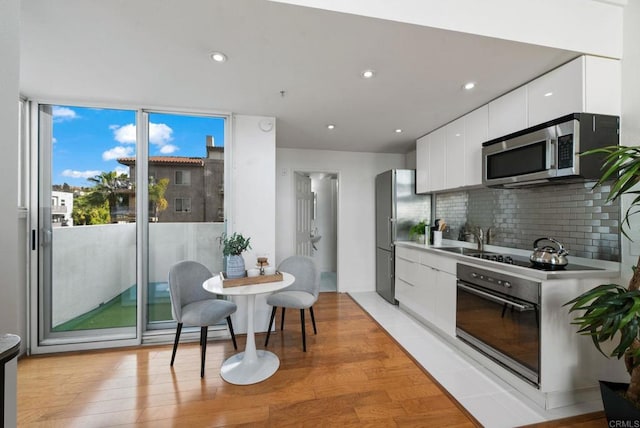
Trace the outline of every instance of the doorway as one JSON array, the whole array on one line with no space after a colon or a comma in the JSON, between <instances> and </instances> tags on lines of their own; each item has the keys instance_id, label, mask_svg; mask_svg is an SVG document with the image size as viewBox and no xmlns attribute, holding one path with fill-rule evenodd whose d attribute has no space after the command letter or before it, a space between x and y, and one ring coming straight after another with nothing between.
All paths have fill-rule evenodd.
<instances>
[{"instance_id":1,"label":"doorway","mask_svg":"<svg viewBox=\"0 0 640 428\"><path fill-rule=\"evenodd\" d=\"M296 172L296 251L297 255L307 255L313 258L321 273L320 292L334 292L338 291L337 276L337 225L339 180L337 173L331 172L307 171L303 172ZM297 241L308 242L306 246ZM308 189L305 194L301 189Z\"/></svg>"}]
</instances>

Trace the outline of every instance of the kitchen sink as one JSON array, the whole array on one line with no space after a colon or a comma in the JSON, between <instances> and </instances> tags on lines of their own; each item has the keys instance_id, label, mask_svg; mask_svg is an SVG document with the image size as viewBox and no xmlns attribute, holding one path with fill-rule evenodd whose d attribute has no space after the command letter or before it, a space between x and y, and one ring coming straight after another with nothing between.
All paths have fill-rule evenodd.
<instances>
[{"instance_id":1,"label":"kitchen sink","mask_svg":"<svg viewBox=\"0 0 640 428\"><path fill-rule=\"evenodd\" d=\"M487 251L480 251L476 249L463 247L434 247L432 248L454 253L474 257L481 257L484 255L498 255L498 253L491 252Z\"/></svg>"},{"instance_id":2,"label":"kitchen sink","mask_svg":"<svg viewBox=\"0 0 640 428\"><path fill-rule=\"evenodd\" d=\"M434 247L432 248L437 249L453 253L464 255L470 255L479 253L481 252L476 249L461 247Z\"/></svg>"}]
</instances>

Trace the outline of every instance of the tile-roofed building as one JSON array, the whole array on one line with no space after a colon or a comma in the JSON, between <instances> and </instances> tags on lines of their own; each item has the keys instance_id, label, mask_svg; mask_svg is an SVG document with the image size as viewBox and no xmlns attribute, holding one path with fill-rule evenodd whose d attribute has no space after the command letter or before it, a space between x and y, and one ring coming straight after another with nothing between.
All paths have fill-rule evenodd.
<instances>
[{"instance_id":1,"label":"tile-roofed building","mask_svg":"<svg viewBox=\"0 0 640 428\"><path fill-rule=\"evenodd\" d=\"M149 159L149 164L154 165L160 165L169 164L182 165L186 164L198 166L204 166L204 159L199 157L191 157L169 156L151 156ZM118 161L120 163L128 166L135 165L136 157L126 157L124 158L119 158Z\"/></svg>"},{"instance_id":2,"label":"tile-roofed building","mask_svg":"<svg viewBox=\"0 0 640 428\"><path fill-rule=\"evenodd\" d=\"M158 212L158 218L150 218L150 221L165 222L219 222L224 221L224 147L214 147L207 145L207 158L195 157L167 156L150 156L148 168L150 180L157 182L162 179L167 178L169 182L165 195L168 205L167 209ZM136 157L126 157L117 159L119 163L129 167L129 174L131 181L135 184L136 176ZM129 212L135 212L135 195L129 198ZM150 206L150 217L154 215Z\"/></svg>"}]
</instances>

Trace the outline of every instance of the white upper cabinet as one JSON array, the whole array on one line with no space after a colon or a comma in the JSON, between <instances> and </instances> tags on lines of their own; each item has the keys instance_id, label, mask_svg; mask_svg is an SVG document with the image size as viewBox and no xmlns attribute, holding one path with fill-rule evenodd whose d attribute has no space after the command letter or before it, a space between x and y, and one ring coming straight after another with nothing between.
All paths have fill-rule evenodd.
<instances>
[{"instance_id":1,"label":"white upper cabinet","mask_svg":"<svg viewBox=\"0 0 640 428\"><path fill-rule=\"evenodd\" d=\"M619 60L589 56L581 56L502 96L417 140L416 146L417 192L424 193L482 184L482 143L497 138L573 113L581 112L621 116L621 69Z\"/></svg>"},{"instance_id":2,"label":"white upper cabinet","mask_svg":"<svg viewBox=\"0 0 640 428\"><path fill-rule=\"evenodd\" d=\"M596 113L621 116L621 62L617 60L590 56L586 56L584 72L585 76L584 111L590 113Z\"/></svg>"},{"instance_id":3,"label":"white upper cabinet","mask_svg":"<svg viewBox=\"0 0 640 428\"><path fill-rule=\"evenodd\" d=\"M534 126L563 116L571 113L584 111L582 96L584 85L583 73L584 57L580 57L544 75L528 84L528 126Z\"/></svg>"},{"instance_id":4,"label":"white upper cabinet","mask_svg":"<svg viewBox=\"0 0 640 428\"><path fill-rule=\"evenodd\" d=\"M453 121L445 127L445 177L444 188L449 189L460 187L465 185L465 130L465 122L464 117Z\"/></svg>"},{"instance_id":5,"label":"white upper cabinet","mask_svg":"<svg viewBox=\"0 0 640 428\"><path fill-rule=\"evenodd\" d=\"M469 186L473 186L482 184L482 144L488 140L488 106L486 105L464 116L465 140L465 150L464 163L465 181L464 185Z\"/></svg>"},{"instance_id":6,"label":"white upper cabinet","mask_svg":"<svg viewBox=\"0 0 640 428\"><path fill-rule=\"evenodd\" d=\"M416 147L416 188L418 193L438 191L466 186L478 185L482 183L481 158L482 143L488 140L488 108L486 105L417 140Z\"/></svg>"},{"instance_id":7,"label":"white upper cabinet","mask_svg":"<svg viewBox=\"0 0 640 428\"><path fill-rule=\"evenodd\" d=\"M444 127L442 127L430 134L429 149L429 169L430 191L436 191L445 189L445 161L446 139L446 131Z\"/></svg>"},{"instance_id":8,"label":"white upper cabinet","mask_svg":"<svg viewBox=\"0 0 640 428\"><path fill-rule=\"evenodd\" d=\"M488 104L489 112L489 125L488 127L489 139L497 138L523 129L527 128L528 119L527 114L527 86L522 86L496 99Z\"/></svg>"},{"instance_id":9,"label":"white upper cabinet","mask_svg":"<svg viewBox=\"0 0 640 428\"><path fill-rule=\"evenodd\" d=\"M583 112L616 115L620 115L620 92L621 84L620 61L590 56L582 56L544 75L528 84L528 126L534 126L563 116L572 113Z\"/></svg>"},{"instance_id":10,"label":"white upper cabinet","mask_svg":"<svg viewBox=\"0 0 640 428\"><path fill-rule=\"evenodd\" d=\"M416 145L416 193L426 193L431 191L431 187L429 173L429 150L430 134L424 136L417 140Z\"/></svg>"}]
</instances>

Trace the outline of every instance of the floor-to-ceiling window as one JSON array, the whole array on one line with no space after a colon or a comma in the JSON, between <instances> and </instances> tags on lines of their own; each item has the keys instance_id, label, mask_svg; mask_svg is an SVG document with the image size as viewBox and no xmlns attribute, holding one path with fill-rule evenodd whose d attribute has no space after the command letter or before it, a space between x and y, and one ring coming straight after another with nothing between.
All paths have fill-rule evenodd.
<instances>
[{"instance_id":1,"label":"floor-to-ceiling window","mask_svg":"<svg viewBox=\"0 0 640 428\"><path fill-rule=\"evenodd\" d=\"M32 264L38 268L32 271L32 280L37 279L37 287L32 287L32 299L37 300L37 314L32 314L32 350L39 352L69 349L69 344L77 348L123 345L141 343L147 332L153 330L157 333L173 327L166 275L171 264L182 259L200 260L213 271L221 268L222 258L216 240L224 229L224 143L225 117L219 117L148 112L137 110L42 104L32 108L32 116L37 116L38 154L33 163L35 189L32 201L38 208L34 218Z\"/></svg>"},{"instance_id":2,"label":"floor-to-ceiling window","mask_svg":"<svg viewBox=\"0 0 640 428\"><path fill-rule=\"evenodd\" d=\"M148 280L146 304L146 330L157 330L173 326L168 291L167 276L170 265L182 260L193 260L201 262L213 272L221 272L223 259L218 239L224 231L224 144L225 118L152 112L148 114L148 159L147 163L149 223L148 238Z\"/></svg>"}]
</instances>

